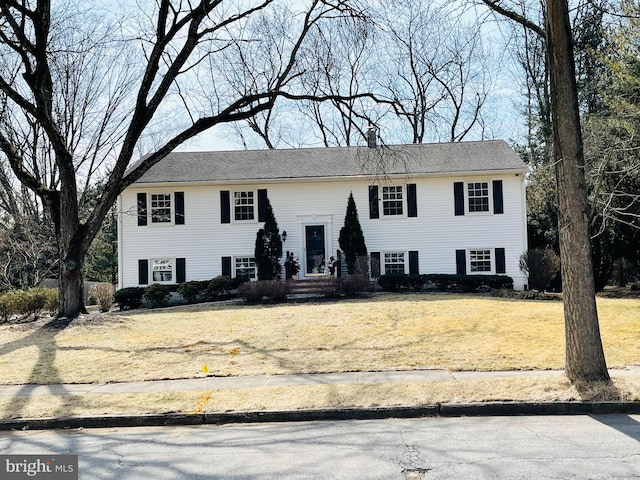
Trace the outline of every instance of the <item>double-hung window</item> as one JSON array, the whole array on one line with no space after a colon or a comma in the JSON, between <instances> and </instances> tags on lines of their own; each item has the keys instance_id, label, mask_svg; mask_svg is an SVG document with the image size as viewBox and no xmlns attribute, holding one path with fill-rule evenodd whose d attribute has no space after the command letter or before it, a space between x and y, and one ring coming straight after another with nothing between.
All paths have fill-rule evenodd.
<instances>
[{"instance_id":1,"label":"double-hung window","mask_svg":"<svg viewBox=\"0 0 640 480\"><path fill-rule=\"evenodd\" d=\"M384 273L388 275L389 274L404 274L406 270L405 265L405 252L384 252Z\"/></svg>"},{"instance_id":2,"label":"double-hung window","mask_svg":"<svg viewBox=\"0 0 640 480\"><path fill-rule=\"evenodd\" d=\"M470 262L470 270L472 273L485 272L492 272L491 261L491 249L483 249L481 250L469 250Z\"/></svg>"},{"instance_id":3,"label":"double-hung window","mask_svg":"<svg viewBox=\"0 0 640 480\"><path fill-rule=\"evenodd\" d=\"M254 257L235 257L235 278L239 278L247 280L252 281L257 279L257 269Z\"/></svg>"},{"instance_id":4,"label":"double-hung window","mask_svg":"<svg viewBox=\"0 0 640 480\"><path fill-rule=\"evenodd\" d=\"M403 215L403 186L382 186L382 199L383 215L386 216Z\"/></svg>"},{"instance_id":5,"label":"double-hung window","mask_svg":"<svg viewBox=\"0 0 640 480\"><path fill-rule=\"evenodd\" d=\"M174 263L173 259L168 259L152 259L151 261L152 283L175 283L174 278Z\"/></svg>"},{"instance_id":6,"label":"double-hung window","mask_svg":"<svg viewBox=\"0 0 640 480\"><path fill-rule=\"evenodd\" d=\"M238 191L234 193L234 219L237 221L251 221L255 219L255 191Z\"/></svg>"},{"instance_id":7,"label":"double-hung window","mask_svg":"<svg viewBox=\"0 0 640 480\"><path fill-rule=\"evenodd\" d=\"M475 182L471 183L468 183L467 187L468 199L468 209L470 213L477 212L489 212L489 189L488 182Z\"/></svg>"},{"instance_id":8,"label":"double-hung window","mask_svg":"<svg viewBox=\"0 0 640 480\"><path fill-rule=\"evenodd\" d=\"M152 223L171 223L171 194L162 193L150 194L151 207L150 211Z\"/></svg>"}]
</instances>

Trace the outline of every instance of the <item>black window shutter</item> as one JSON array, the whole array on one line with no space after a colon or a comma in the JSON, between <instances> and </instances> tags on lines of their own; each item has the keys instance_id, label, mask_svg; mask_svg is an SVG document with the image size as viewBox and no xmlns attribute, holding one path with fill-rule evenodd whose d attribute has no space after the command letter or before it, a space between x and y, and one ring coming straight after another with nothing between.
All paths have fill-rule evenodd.
<instances>
[{"instance_id":1,"label":"black window shutter","mask_svg":"<svg viewBox=\"0 0 640 480\"><path fill-rule=\"evenodd\" d=\"M144 259L140 259L138 262L138 277L139 275L138 281L139 285L145 285L149 283L148 260Z\"/></svg>"},{"instance_id":2,"label":"black window shutter","mask_svg":"<svg viewBox=\"0 0 640 480\"><path fill-rule=\"evenodd\" d=\"M380 277L381 273L381 264L380 260L381 256L380 252L371 252L370 256L371 270L371 277L376 278Z\"/></svg>"},{"instance_id":3,"label":"black window shutter","mask_svg":"<svg viewBox=\"0 0 640 480\"><path fill-rule=\"evenodd\" d=\"M147 193L137 193L137 206L138 226L143 226L147 225Z\"/></svg>"},{"instance_id":4,"label":"black window shutter","mask_svg":"<svg viewBox=\"0 0 640 480\"><path fill-rule=\"evenodd\" d=\"M419 274L419 264L418 260L419 256L418 251L409 251L409 274L415 274L415 275Z\"/></svg>"},{"instance_id":5,"label":"black window shutter","mask_svg":"<svg viewBox=\"0 0 640 480\"><path fill-rule=\"evenodd\" d=\"M176 258L176 283L181 283L186 282L186 259L184 258Z\"/></svg>"},{"instance_id":6,"label":"black window shutter","mask_svg":"<svg viewBox=\"0 0 640 480\"><path fill-rule=\"evenodd\" d=\"M174 192L175 204L175 225L181 225L185 224L184 203L184 192Z\"/></svg>"},{"instance_id":7,"label":"black window shutter","mask_svg":"<svg viewBox=\"0 0 640 480\"><path fill-rule=\"evenodd\" d=\"M461 275L466 275L466 250L456 250L456 274Z\"/></svg>"},{"instance_id":8,"label":"black window shutter","mask_svg":"<svg viewBox=\"0 0 640 480\"><path fill-rule=\"evenodd\" d=\"M226 191L222 190L220 193L221 218L221 223L225 224L226 223L231 223L230 208L230 191Z\"/></svg>"},{"instance_id":9,"label":"black window shutter","mask_svg":"<svg viewBox=\"0 0 640 480\"><path fill-rule=\"evenodd\" d=\"M502 180L493 180L493 194L494 214L504 214L503 197L503 184Z\"/></svg>"},{"instance_id":10,"label":"black window shutter","mask_svg":"<svg viewBox=\"0 0 640 480\"><path fill-rule=\"evenodd\" d=\"M454 197L455 211L455 215L458 216L464 215L465 210L464 203L464 182L454 182Z\"/></svg>"},{"instance_id":11,"label":"black window shutter","mask_svg":"<svg viewBox=\"0 0 640 480\"><path fill-rule=\"evenodd\" d=\"M506 273L505 249L506 248L496 248L495 250L496 264L496 273L498 274L502 274Z\"/></svg>"},{"instance_id":12,"label":"black window shutter","mask_svg":"<svg viewBox=\"0 0 640 480\"><path fill-rule=\"evenodd\" d=\"M232 278L232 271L231 264L232 258L230 257L222 257L222 275L228 277Z\"/></svg>"},{"instance_id":13,"label":"black window shutter","mask_svg":"<svg viewBox=\"0 0 640 480\"><path fill-rule=\"evenodd\" d=\"M407 201L408 217L417 217L417 197L416 184L407 184Z\"/></svg>"},{"instance_id":14,"label":"black window shutter","mask_svg":"<svg viewBox=\"0 0 640 480\"><path fill-rule=\"evenodd\" d=\"M267 193L267 189L258 189L257 193L258 201L258 222L266 222L266 215Z\"/></svg>"},{"instance_id":15,"label":"black window shutter","mask_svg":"<svg viewBox=\"0 0 640 480\"><path fill-rule=\"evenodd\" d=\"M379 218L379 205L378 186L369 186L369 218L374 219Z\"/></svg>"}]
</instances>

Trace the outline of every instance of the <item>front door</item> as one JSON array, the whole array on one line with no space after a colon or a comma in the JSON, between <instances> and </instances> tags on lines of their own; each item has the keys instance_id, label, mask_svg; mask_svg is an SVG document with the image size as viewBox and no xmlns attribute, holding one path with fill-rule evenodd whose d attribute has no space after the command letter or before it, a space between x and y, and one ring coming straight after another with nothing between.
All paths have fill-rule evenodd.
<instances>
[{"instance_id":1,"label":"front door","mask_svg":"<svg viewBox=\"0 0 640 480\"><path fill-rule=\"evenodd\" d=\"M326 274L326 258L325 235L325 225L305 225L305 242L306 250L305 275L322 274Z\"/></svg>"}]
</instances>

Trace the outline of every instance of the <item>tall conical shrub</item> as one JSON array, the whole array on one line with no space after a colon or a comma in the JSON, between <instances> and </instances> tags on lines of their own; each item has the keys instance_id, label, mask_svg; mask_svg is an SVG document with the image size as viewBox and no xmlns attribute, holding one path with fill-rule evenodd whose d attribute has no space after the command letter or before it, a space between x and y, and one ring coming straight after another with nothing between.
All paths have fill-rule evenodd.
<instances>
[{"instance_id":1,"label":"tall conical shrub","mask_svg":"<svg viewBox=\"0 0 640 480\"><path fill-rule=\"evenodd\" d=\"M348 200L344 226L341 228L339 236L339 245L344 254L349 274L360 273L364 272L356 272L356 264L358 257L367 255L367 249L364 236L362 230L358 217L355 201L351 192Z\"/></svg>"},{"instance_id":2,"label":"tall conical shrub","mask_svg":"<svg viewBox=\"0 0 640 480\"><path fill-rule=\"evenodd\" d=\"M280 236L278 226L269 200L267 197L265 207L266 215L264 227L257 232L254 257L256 262L258 280L270 280L279 279L281 271L280 259L283 253L282 241Z\"/></svg>"}]
</instances>

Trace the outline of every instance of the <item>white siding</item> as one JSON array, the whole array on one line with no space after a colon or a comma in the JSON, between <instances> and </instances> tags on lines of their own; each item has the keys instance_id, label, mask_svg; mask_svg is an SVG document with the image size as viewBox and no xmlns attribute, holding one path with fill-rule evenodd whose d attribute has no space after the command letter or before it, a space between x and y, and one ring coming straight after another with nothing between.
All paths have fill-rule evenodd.
<instances>
[{"instance_id":1,"label":"white siding","mask_svg":"<svg viewBox=\"0 0 640 480\"><path fill-rule=\"evenodd\" d=\"M254 190L266 188L280 231L287 230L287 239L282 248L303 257L304 225L322 224L327 226L327 256L338 249L339 232L343 225L349 193L353 193L369 252L402 251L419 250L419 273L456 273L456 249L484 249L505 248L506 273L514 278L515 287L521 289L526 282L518 268L519 257L526 249L526 223L523 175L504 174L480 176L438 176L400 179L392 184L416 183L418 218L409 218L405 215L400 218L383 218L381 205L379 219L369 219L368 186L376 183L368 178L306 181L292 180L264 184L208 185L193 184L146 187L136 184L126 190L120 197L120 287L138 285L138 259L186 257L186 280L206 280L221 274L223 256L253 256L256 233L263 223L254 222L241 222L221 223L220 190L230 190L233 204L233 190ZM492 180L503 180L504 214L483 213L454 216L453 182L488 181L490 190ZM137 225L136 193L185 192L185 225Z\"/></svg>"}]
</instances>

